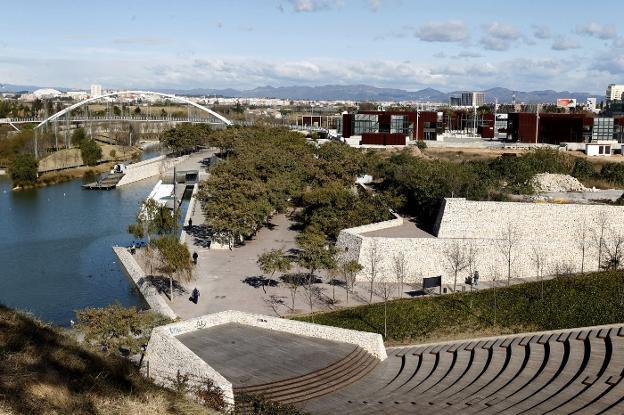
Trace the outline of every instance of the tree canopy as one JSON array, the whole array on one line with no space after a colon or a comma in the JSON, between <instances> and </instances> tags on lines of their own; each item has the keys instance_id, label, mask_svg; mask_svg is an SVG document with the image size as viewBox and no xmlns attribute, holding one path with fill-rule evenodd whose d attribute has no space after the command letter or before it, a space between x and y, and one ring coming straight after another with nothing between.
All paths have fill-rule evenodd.
<instances>
[{"instance_id":1,"label":"tree canopy","mask_svg":"<svg viewBox=\"0 0 624 415\"><path fill-rule=\"evenodd\" d=\"M84 164L88 166L95 166L102 157L102 150L95 140L91 139L84 139L80 144L81 156Z\"/></svg>"},{"instance_id":2,"label":"tree canopy","mask_svg":"<svg viewBox=\"0 0 624 415\"><path fill-rule=\"evenodd\" d=\"M9 167L11 178L15 186L33 185L37 181L38 169L38 163L34 156L30 153L20 153L15 156Z\"/></svg>"}]
</instances>

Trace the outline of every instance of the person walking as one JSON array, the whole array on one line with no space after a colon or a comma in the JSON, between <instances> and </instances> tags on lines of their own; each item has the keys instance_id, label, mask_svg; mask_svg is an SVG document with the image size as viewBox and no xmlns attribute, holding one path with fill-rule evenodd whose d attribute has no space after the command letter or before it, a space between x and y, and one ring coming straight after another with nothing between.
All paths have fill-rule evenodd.
<instances>
[{"instance_id":1,"label":"person walking","mask_svg":"<svg viewBox=\"0 0 624 415\"><path fill-rule=\"evenodd\" d=\"M192 292L192 300L196 305L198 302L198 301L200 294L199 290L197 288L193 288L195 289Z\"/></svg>"},{"instance_id":2,"label":"person walking","mask_svg":"<svg viewBox=\"0 0 624 415\"><path fill-rule=\"evenodd\" d=\"M198 256L197 252L193 252L192 259L193 257L193 262L196 266L197 262Z\"/></svg>"},{"instance_id":3,"label":"person walking","mask_svg":"<svg viewBox=\"0 0 624 415\"><path fill-rule=\"evenodd\" d=\"M189 218L188 225L189 230L191 227L192 229L193 224L192 226L192 218Z\"/></svg>"}]
</instances>

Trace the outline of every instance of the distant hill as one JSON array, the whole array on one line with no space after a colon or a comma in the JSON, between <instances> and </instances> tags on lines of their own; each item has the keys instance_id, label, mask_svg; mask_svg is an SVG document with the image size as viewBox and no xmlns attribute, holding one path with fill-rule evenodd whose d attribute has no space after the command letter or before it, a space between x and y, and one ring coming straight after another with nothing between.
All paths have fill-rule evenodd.
<instances>
[{"instance_id":1,"label":"distant hill","mask_svg":"<svg viewBox=\"0 0 624 415\"><path fill-rule=\"evenodd\" d=\"M360 84L357 85L286 86L277 87L269 86L263 86L247 90L242 90L230 88L222 89L206 88L182 89L162 88L154 90L158 92L171 93L182 95L199 96L214 96L252 98L270 98L308 100L342 100L365 101L395 101L408 100L424 102L448 102L450 96L459 96L462 91L444 92L431 88L414 91L392 88L383 88ZM591 94L584 92L577 92L545 90L525 92L516 91L516 103L554 103L559 98L573 98L580 102L591 96L603 97L601 94ZM511 103L514 91L501 87L484 90L487 102L493 102L497 98L499 103ZM33 91L40 88L39 86L0 84L0 92L10 92ZM58 90L66 92L69 88L53 87Z\"/></svg>"}]
</instances>

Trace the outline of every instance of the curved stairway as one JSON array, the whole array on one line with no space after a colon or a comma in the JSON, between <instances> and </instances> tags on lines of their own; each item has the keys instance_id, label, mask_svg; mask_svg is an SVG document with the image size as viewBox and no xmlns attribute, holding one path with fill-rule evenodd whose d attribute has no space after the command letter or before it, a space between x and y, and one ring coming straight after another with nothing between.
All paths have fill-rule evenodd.
<instances>
[{"instance_id":1,"label":"curved stairway","mask_svg":"<svg viewBox=\"0 0 624 415\"><path fill-rule=\"evenodd\" d=\"M355 347L347 356L322 369L302 375L283 380L256 385L241 387L234 387L235 401L240 402L246 402L248 397L253 396L286 404L292 404L323 396L348 386L361 379L373 370L380 361L359 347Z\"/></svg>"},{"instance_id":2,"label":"curved stairway","mask_svg":"<svg viewBox=\"0 0 624 415\"><path fill-rule=\"evenodd\" d=\"M312 413L371 414L538 414L624 414L624 326L603 326L546 333L531 333L478 340L388 349L388 359L381 363L365 378L342 390L305 403L304 408Z\"/></svg>"}]
</instances>

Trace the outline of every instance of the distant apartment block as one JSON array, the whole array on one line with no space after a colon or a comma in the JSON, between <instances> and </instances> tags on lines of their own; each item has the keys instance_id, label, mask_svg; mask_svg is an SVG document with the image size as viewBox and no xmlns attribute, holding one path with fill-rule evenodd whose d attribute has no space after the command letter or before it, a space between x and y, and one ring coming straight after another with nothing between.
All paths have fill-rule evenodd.
<instances>
[{"instance_id":1,"label":"distant apartment block","mask_svg":"<svg viewBox=\"0 0 624 415\"><path fill-rule=\"evenodd\" d=\"M611 101L620 101L623 99L624 89L624 84L611 84L607 86L606 95L606 99L608 102Z\"/></svg>"},{"instance_id":2,"label":"distant apartment block","mask_svg":"<svg viewBox=\"0 0 624 415\"><path fill-rule=\"evenodd\" d=\"M93 97L99 96L102 95L102 85L96 84L92 84L90 87L90 96Z\"/></svg>"}]
</instances>

